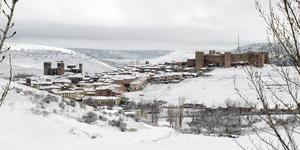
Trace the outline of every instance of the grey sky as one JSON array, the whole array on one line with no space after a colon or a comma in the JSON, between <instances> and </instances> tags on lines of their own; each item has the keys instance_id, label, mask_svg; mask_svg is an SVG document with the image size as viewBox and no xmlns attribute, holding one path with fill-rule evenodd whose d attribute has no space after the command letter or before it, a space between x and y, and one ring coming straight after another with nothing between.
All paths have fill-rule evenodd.
<instances>
[{"instance_id":1,"label":"grey sky","mask_svg":"<svg viewBox=\"0 0 300 150\"><path fill-rule=\"evenodd\" d=\"M231 49L236 47L237 35L240 35L242 44L266 41L265 30L265 25L255 9L254 0L20 0L16 16L16 28L18 35L12 42L22 43L43 44L64 47L81 47L105 49L175 49L179 50L186 49L190 50L205 49Z\"/></svg>"}]
</instances>

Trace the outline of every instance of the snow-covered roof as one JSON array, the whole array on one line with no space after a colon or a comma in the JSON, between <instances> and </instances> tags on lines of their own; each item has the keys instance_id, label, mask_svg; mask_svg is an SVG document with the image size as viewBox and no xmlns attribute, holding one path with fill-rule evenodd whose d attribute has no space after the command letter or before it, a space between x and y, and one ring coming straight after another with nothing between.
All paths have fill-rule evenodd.
<instances>
[{"instance_id":1,"label":"snow-covered roof","mask_svg":"<svg viewBox=\"0 0 300 150\"><path fill-rule=\"evenodd\" d=\"M183 74L184 73L176 72L169 72L165 73L154 75L154 77L167 77L178 76L182 76Z\"/></svg>"},{"instance_id":2,"label":"snow-covered roof","mask_svg":"<svg viewBox=\"0 0 300 150\"><path fill-rule=\"evenodd\" d=\"M69 78L84 78L84 76L80 74L73 74L69 75Z\"/></svg>"},{"instance_id":3,"label":"snow-covered roof","mask_svg":"<svg viewBox=\"0 0 300 150\"><path fill-rule=\"evenodd\" d=\"M81 86L92 86L94 84L90 83L83 82L82 81L80 82L76 85Z\"/></svg>"},{"instance_id":4,"label":"snow-covered roof","mask_svg":"<svg viewBox=\"0 0 300 150\"><path fill-rule=\"evenodd\" d=\"M82 99L85 100L89 100L87 99L94 100L119 100L120 98L121 97L107 96L86 96Z\"/></svg>"},{"instance_id":5,"label":"snow-covered roof","mask_svg":"<svg viewBox=\"0 0 300 150\"><path fill-rule=\"evenodd\" d=\"M83 88L83 91L88 92L94 92L96 90L93 88Z\"/></svg>"},{"instance_id":6,"label":"snow-covered roof","mask_svg":"<svg viewBox=\"0 0 300 150\"><path fill-rule=\"evenodd\" d=\"M128 79L131 80L137 78L135 76L129 75L116 75L114 76L110 79L115 80L124 80Z\"/></svg>"},{"instance_id":7,"label":"snow-covered roof","mask_svg":"<svg viewBox=\"0 0 300 150\"><path fill-rule=\"evenodd\" d=\"M71 83L71 81L67 79L54 79L50 81L53 81L51 82L58 83Z\"/></svg>"},{"instance_id":8,"label":"snow-covered roof","mask_svg":"<svg viewBox=\"0 0 300 150\"><path fill-rule=\"evenodd\" d=\"M113 90L119 89L121 86L122 85L114 84L109 84L111 85L104 86L100 86L95 89L98 90L104 90L108 89Z\"/></svg>"},{"instance_id":9,"label":"snow-covered roof","mask_svg":"<svg viewBox=\"0 0 300 150\"><path fill-rule=\"evenodd\" d=\"M32 84L35 85L49 85L54 84L52 82L48 81L33 81Z\"/></svg>"},{"instance_id":10,"label":"snow-covered roof","mask_svg":"<svg viewBox=\"0 0 300 150\"><path fill-rule=\"evenodd\" d=\"M59 92L62 94L66 94L79 93L83 93L85 91L77 90L75 91L63 91Z\"/></svg>"},{"instance_id":11,"label":"snow-covered roof","mask_svg":"<svg viewBox=\"0 0 300 150\"><path fill-rule=\"evenodd\" d=\"M142 77L140 78L139 78L130 83L131 84L145 84L143 83L147 82L147 78L146 77Z\"/></svg>"},{"instance_id":12,"label":"snow-covered roof","mask_svg":"<svg viewBox=\"0 0 300 150\"><path fill-rule=\"evenodd\" d=\"M42 90L53 89L61 89L61 87L56 85L51 85L49 86L45 86L38 88Z\"/></svg>"}]
</instances>

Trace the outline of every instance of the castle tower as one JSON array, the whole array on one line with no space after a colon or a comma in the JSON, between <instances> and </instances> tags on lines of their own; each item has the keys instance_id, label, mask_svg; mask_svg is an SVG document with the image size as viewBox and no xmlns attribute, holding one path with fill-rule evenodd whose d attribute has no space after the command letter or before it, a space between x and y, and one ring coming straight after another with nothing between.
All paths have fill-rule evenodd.
<instances>
[{"instance_id":1,"label":"castle tower","mask_svg":"<svg viewBox=\"0 0 300 150\"><path fill-rule=\"evenodd\" d=\"M231 66L231 52L225 52L224 55L224 68L230 68Z\"/></svg>"},{"instance_id":2,"label":"castle tower","mask_svg":"<svg viewBox=\"0 0 300 150\"><path fill-rule=\"evenodd\" d=\"M26 78L26 86L32 87L31 86L31 78Z\"/></svg>"},{"instance_id":3,"label":"castle tower","mask_svg":"<svg viewBox=\"0 0 300 150\"><path fill-rule=\"evenodd\" d=\"M204 52L196 52L196 62L195 60L196 64L195 62L196 70L199 70L204 67Z\"/></svg>"},{"instance_id":4,"label":"castle tower","mask_svg":"<svg viewBox=\"0 0 300 150\"><path fill-rule=\"evenodd\" d=\"M265 60L264 59L264 54L260 52L260 53L257 54L257 65L256 63L257 67L263 67L264 65Z\"/></svg>"},{"instance_id":5,"label":"castle tower","mask_svg":"<svg viewBox=\"0 0 300 150\"><path fill-rule=\"evenodd\" d=\"M51 75L51 62L44 62L44 75Z\"/></svg>"},{"instance_id":6,"label":"castle tower","mask_svg":"<svg viewBox=\"0 0 300 150\"><path fill-rule=\"evenodd\" d=\"M79 73L83 73L83 65L81 64L79 64Z\"/></svg>"},{"instance_id":7,"label":"castle tower","mask_svg":"<svg viewBox=\"0 0 300 150\"><path fill-rule=\"evenodd\" d=\"M60 62L58 62L57 65L57 75L63 75L65 73L64 62L62 61Z\"/></svg>"},{"instance_id":8,"label":"castle tower","mask_svg":"<svg viewBox=\"0 0 300 150\"><path fill-rule=\"evenodd\" d=\"M216 52L215 50L209 50L209 55L213 55L217 53Z\"/></svg>"},{"instance_id":9,"label":"castle tower","mask_svg":"<svg viewBox=\"0 0 300 150\"><path fill-rule=\"evenodd\" d=\"M269 64L270 60L269 62L269 53L268 52L264 52L264 61L265 59L264 63Z\"/></svg>"}]
</instances>

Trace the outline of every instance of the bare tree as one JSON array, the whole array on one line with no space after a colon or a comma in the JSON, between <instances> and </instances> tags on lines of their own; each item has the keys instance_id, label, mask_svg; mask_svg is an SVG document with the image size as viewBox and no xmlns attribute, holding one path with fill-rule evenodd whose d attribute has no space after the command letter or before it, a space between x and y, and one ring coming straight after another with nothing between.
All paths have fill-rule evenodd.
<instances>
[{"instance_id":1,"label":"bare tree","mask_svg":"<svg viewBox=\"0 0 300 150\"><path fill-rule=\"evenodd\" d=\"M226 99L224 103L225 103L226 108L234 107L238 107L241 106L240 102L238 101L233 100L228 98L229 99Z\"/></svg>"},{"instance_id":2,"label":"bare tree","mask_svg":"<svg viewBox=\"0 0 300 150\"><path fill-rule=\"evenodd\" d=\"M154 100L154 101L150 103L151 107L151 119L152 125L157 126L158 126L159 117L160 111L160 105L158 101L156 100Z\"/></svg>"},{"instance_id":3,"label":"bare tree","mask_svg":"<svg viewBox=\"0 0 300 150\"><path fill-rule=\"evenodd\" d=\"M300 30L300 0L269 0L266 10L264 5L258 0L256 2L256 7L267 26L269 44L272 48L271 55L275 58L280 58L284 56L290 60L292 68L290 67L276 66L272 65L273 69L273 74L267 77L263 76L262 72L252 67L245 67L245 72L247 73L249 81L249 85L255 92L263 115L259 116L262 121L272 130L270 131L264 131L264 134L268 135L271 140L266 140L266 138L261 136L260 131L255 125L251 124L251 127L260 141L264 144L264 148L261 148L258 143L252 142L256 149L273 149L278 150L282 149L287 150L297 150L298 146L293 136L300 133L295 130L295 125L299 124L300 118L299 114L300 112L300 107L298 98L298 94L300 85L299 79L300 75L300 51L299 46ZM296 121L290 122L287 118L283 119L279 119L278 115L282 110L290 114ZM244 93L237 88L235 89L240 96L247 104L251 105L248 97L243 94ZM280 78L273 78L274 74ZM275 86L277 88L271 88Z\"/></svg>"},{"instance_id":4,"label":"bare tree","mask_svg":"<svg viewBox=\"0 0 300 150\"><path fill-rule=\"evenodd\" d=\"M192 110L191 114L192 112L192 122L196 121L195 120L196 114L197 109L196 111L196 101L193 101L192 105L193 103Z\"/></svg>"},{"instance_id":5,"label":"bare tree","mask_svg":"<svg viewBox=\"0 0 300 150\"><path fill-rule=\"evenodd\" d=\"M178 117L178 121L177 128L182 128L183 118L183 106L185 102L186 98L185 100L185 97L179 97L178 102L178 111L177 115Z\"/></svg>"},{"instance_id":6,"label":"bare tree","mask_svg":"<svg viewBox=\"0 0 300 150\"><path fill-rule=\"evenodd\" d=\"M3 21L4 23L4 27L0 29L1 36L0 37L0 54L1 58L0 59L0 63L2 63L6 58L6 54L10 49L10 47L5 47L4 44L5 43L7 39L12 38L16 33L15 31L11 33L11 29L15 26L14 25L13 19L16 6L18 0L12 0L9 2L6 0L1 0L1 7L0 9L1 13L1 17L4 17L5 21ZM0 97L0 107L1 107L7 95L9 90L10 90L10 86L12 81L12 68L11 59L10 55L8 55L9 67L9 76L7 84L3 87L2 86L3 91Z\"/></svg>"},{"instance_id":7,"label":"bare tree","mask_svg":"<svg viewBox=\"0 0 300 150\"><path fill-rule=\"evenodd\" d=\"M171 128L174 128L176 124L177 119L176 116L176 112L175 107L177 106L168 106L167 114L168 116L167 115L167 120L169 123Z\"/></svg>"}]
</instances>

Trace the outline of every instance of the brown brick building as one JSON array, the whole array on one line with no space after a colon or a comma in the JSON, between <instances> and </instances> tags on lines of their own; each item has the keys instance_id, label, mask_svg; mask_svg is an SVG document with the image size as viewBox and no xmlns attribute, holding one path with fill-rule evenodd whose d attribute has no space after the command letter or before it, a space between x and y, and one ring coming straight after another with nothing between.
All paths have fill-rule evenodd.
<instances>
[{"instance_id":1,"label":"brown brick building","mask_svg":"<svg viewBox=\"0 0 300 150\"><path fill-rule=\"evenodd\" d=\"M267 64L269 60L268 55L268 53L262 52L249 52L241 54L237 54L229 52L222 53L216 52L212 50L208 52L210 53L209 54L205 54L205 53L200 51L195 53L195 59L188 59L187 62L187 66L190 67L194 67L198 70L204 67L211 66L209 65L227 68L238 65L252 65L258 67L263 67L266 62Z\"/></svg>"}]
</instances>

